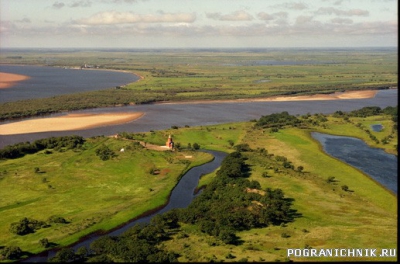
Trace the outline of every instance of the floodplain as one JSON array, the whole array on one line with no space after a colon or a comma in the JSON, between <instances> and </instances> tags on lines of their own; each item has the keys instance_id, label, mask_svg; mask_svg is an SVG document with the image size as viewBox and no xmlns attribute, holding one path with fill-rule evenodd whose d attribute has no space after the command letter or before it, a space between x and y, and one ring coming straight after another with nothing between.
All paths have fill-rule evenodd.
<instances>
[{"instance_id":1,"label":"floodplain","mask_svg":"<svg viewBox=\"0 0 400 264\"><path fill-rule=\"evenodd\" d=\"M283 126L276 131L269 128L256 128L255 121L196 127L175 127L167 130L142 133L121 133L120 137L101 137L88 139L81 148L69 150L63 149L54 150L48 149L16 159L1 160L3 170L0 184L3 191L1 233L6 234L0 243L5 246L18 245L25 251L34 253L43 250L39 243L40 239L46 238L57 246L65 246L74 242L81 236L100 229L107 230L166 202L169 193L183 171L190 166L206 162L211 156L190 147L196 143L203 149L217 150L232 153L240 146L250 169L248 180L258 181L262 188L280 188L291 201L297 216L291 221L280 224L240 231L236 233L241 242L237 244L227 244L200 231L200 226L182 223L177 228L169 229L170 238L161 243L166 251L179 252L177 260L185 262L224 261L287 261L286 248L395 248L397 239L397 196L390 192L358 170L324 153L319 145L310 135L311 131L357 137L366 141L369 145L382 148L391 153L396 153L398 139L394 129L395 124L390 116L382 114L363 117L314 114L297 117L304 123L301 127ZM10 224L24 217L45 220L55 214L65 218L68 224L55 224L23 236L12 234L9 230ZM171 133L180 151L162 152L147 149L134 143L138 140L153 145L165 145L165 140ZM108 160L102 160L95 154L104 144L118 154ZM217 176L216 172L202 176L198 188L209 185ZM365 132L372 123L385 124L381 132ZM348 261L354 258L323 258L314 260L331 260ZM278 157L284 157L292 166L285 166ZM378 258L363 257L356 260L382 260ZM306 258L290 258L296 261L310 261ZM118 151L125 147L125 152ZM342 189L345 184L349 189ZM379 141L373 140L371 134Z\"/></svg>"}]
</instances>

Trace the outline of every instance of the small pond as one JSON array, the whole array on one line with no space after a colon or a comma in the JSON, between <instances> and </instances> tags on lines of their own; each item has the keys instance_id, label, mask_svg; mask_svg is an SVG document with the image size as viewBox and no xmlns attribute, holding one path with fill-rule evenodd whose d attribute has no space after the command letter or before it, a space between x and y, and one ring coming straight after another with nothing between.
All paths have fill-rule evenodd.
<instances>
[{"instance_id":1,"label":"small pond","mask_svg":"<svg viewBox=\"0 0 400 264\"><path fill-rule=\"evenodd\" d=\"M382 131L383 127L381 124L373 124L375 125L371 125L372 130L376 132L378 132Z\"/></svg>"}]
</instances>

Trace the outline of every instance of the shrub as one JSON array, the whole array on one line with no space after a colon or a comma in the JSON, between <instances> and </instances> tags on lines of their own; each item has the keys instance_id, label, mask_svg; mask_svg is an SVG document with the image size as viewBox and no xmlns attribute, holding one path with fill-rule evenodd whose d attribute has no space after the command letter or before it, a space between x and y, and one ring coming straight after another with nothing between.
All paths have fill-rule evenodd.
<instances>
[{"instance_id":1,"label":"shrub","mask_svg":"<svg viewBox=\"0 0 400 264\"><path fill-rule=\"evenodd\" d=\"M109 147L103 144L102 146L97 149L96 150L96 155L100 157L100 159L104 161L109 159L115 157L116 155Z\"/></svg>"}]
</instances>

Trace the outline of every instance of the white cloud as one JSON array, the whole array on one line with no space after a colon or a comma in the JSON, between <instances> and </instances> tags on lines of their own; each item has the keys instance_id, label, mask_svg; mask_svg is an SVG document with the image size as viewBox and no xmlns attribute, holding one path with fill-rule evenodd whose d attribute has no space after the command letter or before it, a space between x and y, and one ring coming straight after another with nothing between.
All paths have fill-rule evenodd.
<instances>
[{"instance_id":1,"label":"white cloud","mask_svg":"<svg viewBox=\"0 0 400 264\"><path fill-rule=\"evenodd\" d=\"M28 18L24 18L20 20L16 20L16 22L23 23L31 23L31 20Z\"/></svg>"},{"instance_id":2,"label":"white cloud","mask_svg":"<svg viewBox=\"0 0 400 264\"><path fill-rule=\"evenodd\" d=\"M313 17L311 16L298 16L296 19L296 25L302 25L307 24L313 22Z\"/></svg>"},{"instance_id":3,"label":"white cloud","mask_svg":"<svg viewBox=\"0 0 400 264\"><path fill-rule=\"evenodd\" d=\"M330 20L332 21L331 22L334 24L352 24L353 22L353 20L352 19L344 18L334 18Z\"/></svg>"},{"instance_id":4,"label":"white cloud","mask_svg":"<svg viewBox=\"0 0 400 264\"><path fill-rule=\"evenodd\" d=\"M261 20L266 20L264 21L273 20L279 18L284 19L288 17L288 13L286 12L278 12L270 14L263 12L261 12L257 14L257 17Z\"/></svg>"},{"instance_id":5,"label":"white cloud","mask_svg":"<svg viewBox=\"0 0 400 264\"><path fill-rule=\"evenodd\" d=\"M66 5L62 2L57 2L59 1L56 2L51 6L55 9L60 9L64 7Z\"/></svg>"},{"instance_id":6,"label":"white cloud","mask_svg":"<svg viewBox=\"0 0 400 264\"><path fill-rule=\"evenodd\" d=\"M117 24L138 23L178 23L176 22L193 23L196 19L196 15L187 13L161 13L156 15L150 14L143 15L130 12L105 11L107 12L100 12L88 18L81 19L76 21L78 24L97 25Z\"/></svg>"},{"instance_id":7,"label":"white cloud","mask_svg":"<svg viewBox=\"0 0 400 264\"><path fill-rule=\"evenodd\" d=\"M328 14L329 15L333 14L339 16L369 16L369 11L365 10L358 9L342 10L336 8L330 7L322 7L324 8L320 8L314 13L320 15L324 15Z\"/></svg>"},{"instance_id":8,"label":"white cloud","mask_svg":"<svg viewBox=\"0 0 400 264\"><path fill-rule=\"evenodd\" d=\"M289 2L291 3L285 3L279 6L286 8L286 9L299 10L303 10L308 8L309 7L305 4L301 2L296 2L298 3L294 2Z\"/></svg>"},{"instance_id":9,"label":"white cloud","mask_svg":"<svg viewBox=\"0 0 400 264\"><path fill-rule=\"evenodd\" d=\"M232 13L223 15L220 13L206 13L206 16L211 19L223 21L249 21L253 20L253 16L252 16L248 13L242 10L240 10Z\"/></svg>"},{"instance_id":10,"label":"white cloud","mask_svg":"<svg viewBox=\"0 0 400 264\"><path fill-rule=\"evenodd\" d=\"M90 0L81 0L79 1L75 1L70 5L68 6L73 7L89 7L93 4L92 3Z\"/></svg>"}]
</instances>

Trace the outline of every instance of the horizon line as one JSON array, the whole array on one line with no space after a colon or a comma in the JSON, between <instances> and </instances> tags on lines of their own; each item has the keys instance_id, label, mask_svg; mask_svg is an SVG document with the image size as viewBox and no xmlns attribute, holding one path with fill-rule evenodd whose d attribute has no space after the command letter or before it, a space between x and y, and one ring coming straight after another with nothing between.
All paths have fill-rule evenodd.
<instances>
[{"instance_id":1,"label":"horizon line","mask_svg":"<svg viewBox=\"0 0 400 264\"><path fill-rule=\"evenodd\" d=\"M13 49L103 49L101 50L108 49L118 49L122 50L126 49L135 50L133 49L142 50L173 50L196 49L201 49L205 50L210 49L358 49L356 48L362 49L393 48L398 48L398 46L350 46L352 47L347 46L327 47L329 46L307 47L249 47L1 47L0 45L0 50Z\"/></svg>"}]
</instances>

